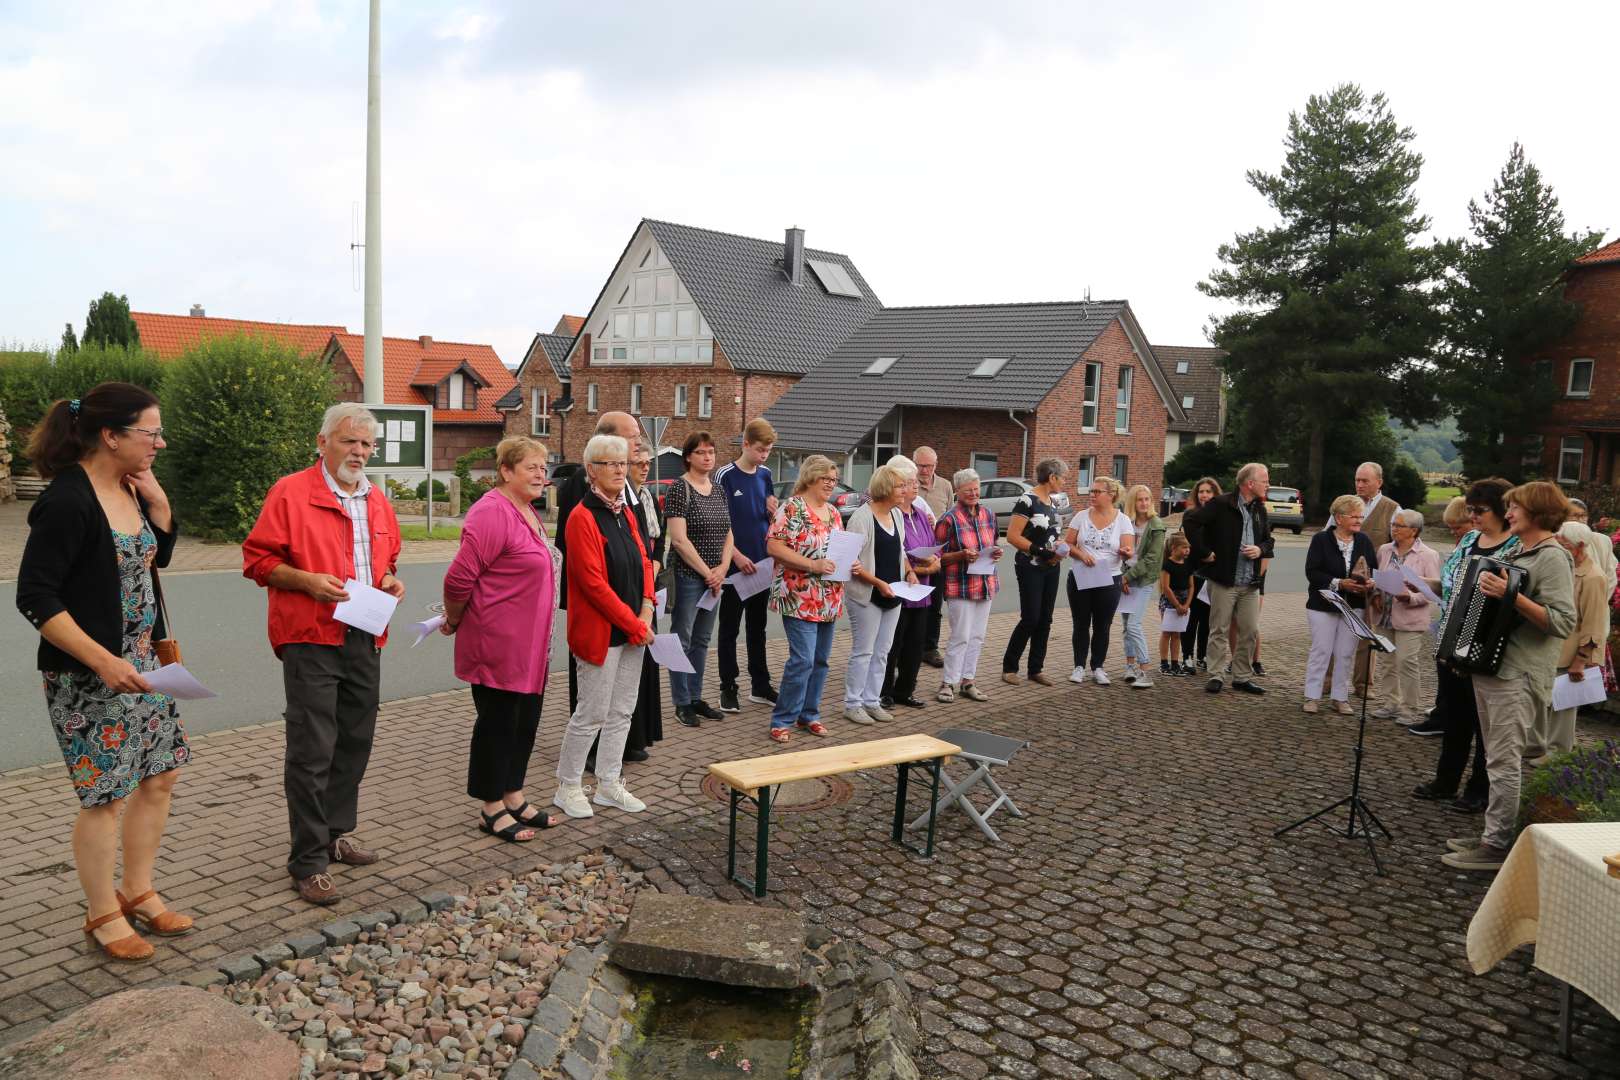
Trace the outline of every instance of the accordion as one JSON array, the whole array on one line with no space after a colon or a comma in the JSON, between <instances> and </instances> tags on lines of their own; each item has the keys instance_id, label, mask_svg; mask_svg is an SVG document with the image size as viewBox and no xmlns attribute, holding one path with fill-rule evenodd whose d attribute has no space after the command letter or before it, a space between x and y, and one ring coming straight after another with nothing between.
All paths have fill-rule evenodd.
<instances>
[{"instance_id":1,"label":"accordion","mask_svg":"<svg viewBox=\"0 0 1620 1080\"><path fill-rule=\"evenodd\" d=\"M1436 658L1466 673L1495 674L1499 667L1508 637L1521 621L1515 607L1516 596L1528 586L1528 571L1516 564L1477 554L1469 561L1463 580L1454 593L1442 630ZM1479 587L1479 576L1487 571L1507 577L1506 591L1500 599L1488 597Z\"/></svg>"}]
</instances>

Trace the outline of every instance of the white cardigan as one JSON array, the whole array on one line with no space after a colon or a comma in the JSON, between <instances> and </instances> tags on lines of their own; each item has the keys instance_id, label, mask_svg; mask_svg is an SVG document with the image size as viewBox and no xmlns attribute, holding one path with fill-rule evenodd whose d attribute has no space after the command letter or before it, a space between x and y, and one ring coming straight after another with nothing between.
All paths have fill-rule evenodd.
<instances>
[{"instance_id":1,"label":"white cardigan","mask_svg":"<svg viewBox=\"0 0 1620 1080\"><path fill-rule=\"evenodd\" d=\"M845 528L862 536L865 541L857 559L869 573L874 570L876 554L875 549L877 524L870 503L862 505L854 512ZM847 600L865 605L871 603L873 586L854 577L844 584L844 595ZM904 549L905 538L904 521L900 509L895 507L890 509L891 527L901 546L901 561L902 577L909 566L909 559Z\"/></svg>"}]
</instances>

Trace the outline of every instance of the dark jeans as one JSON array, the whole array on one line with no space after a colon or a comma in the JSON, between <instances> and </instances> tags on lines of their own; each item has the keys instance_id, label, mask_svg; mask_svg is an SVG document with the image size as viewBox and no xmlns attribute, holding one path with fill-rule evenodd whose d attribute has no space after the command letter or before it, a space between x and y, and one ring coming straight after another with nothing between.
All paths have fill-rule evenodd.
<instances>
[{"instance_id":1,"label":"dark jeans","mask_svg":"<svg viewBox=\"0 0 1620 1080\"><path fill-rule=\"evenodd\" d=\"M474 684L471 688L476 714L469 755L467 795L485 802L498 802L507 792L522 790L538 727L543 699L541 694L522 693Z\"/></svg>"},{"instance_id":2,"label":"dark jeans","mask_svg":"<svg viewBox=\"0 0 1620 1080\"><path fill-rule=\"evenodd\" d=\"M1061 566L1039 567L1018 559L1014 567L1020 597L1020 618L1011 634L1003 659L1003 673L1016 673L1026 644L1029 649L1028 674L1033 676L1043 671L1060 576L1065 572Z\"/></svg>"},{"instance_id":3,"label":"dark jeans","mask_svg":"<svg viewBox=\"0 0 1620 1080\"><path fill-rule=\"evenodd\" d=\"M887 662L882 694L895 700L914 697L923 653L925 649L927 628L931 617L931 607L902 607Z\"/></svg>"},{"instance_id":4,"label":"dark jeans","mask_svg":"<svg viewBox=\"0 0 1620 1080\"><path fill-rule=\"evenodd\" d=\"M936 580L936 586L930 597L930 606L926 609L928 613L925 630L924 645L925 652L940 652L939 646L942 624L943 604L944 606L942 580Z\"/></svg>"},{"instance_id":5,"label":"dark jeans","mask_svg":"<svg viewBox=\"0 0 1620 1080\"><path fill-rule=\"evenodd\" d=\"M288 871L298 879L328 870L328 844L356 827L358 789L371 753L379 700L380 654L370 633L350 628L340 646L305 643L287 644L282 650L286 711L284 781L291 840Z\"/></svg>"},{"instance_id":6,"label":"dark jeans","mask_svg":"<svg viewBox=\"0 0 1620 1080\"><path fill-rule=\"evenodd\" d=\"M1469 761L1471 744L1473 765L1463 797L1471 799L1487 798L1489 790L1483 737L1471 679L1450 669L1447 665L1437 664L1436 709L1443 724L1442 743L1434 781L1442 790L1456 790Z\"/></svg>"},{"instance_id":7,"label":"dark jeans","mask_svg":"<svg viewBox=\"0 0 1620 1080\"><path fill-rule=\"evenodd\" d=\"M1195 659L1202 660L1207 656L1207 644L1209 632L1210 606L1197 598L1197 593L1202 587L1202 580L1195 578L1191 585L1194 595L1190 605L1188 626L1181 634L1182 657L1185 662Z\"/></svg>"},{"instance_id":8,"label":"dark jeans","mask_svg":"<svg viewBox=\"0 0 1620 1080\"><path fill-rule=\"evenodd\" d=\"M745 601L739 600L735 588L727 586L722 591L719 609L718 664L721 686L734 686L738 684L739 669L736 646L740 627L746 622L746 647L748 670L753 690L760 691L771 687L771 676L766 655L766 636L769 590L756 593Z\"/></svg>"},{"instance_id":9,"label":"dark jeans","mask_svg":"<svg viewBox=\"0 0 1620 1080\"><path fill-rule=\"evenodd\" d=\"M1111 586L1091 588L1083 591L1077 590L1072 573L1065 572L1064 576L1073 625L1072 645L1075 667L1101 668L1107 656L1111 626L1121 594L1119 576L1115 577Z\"/></svg>"}]
</instances>

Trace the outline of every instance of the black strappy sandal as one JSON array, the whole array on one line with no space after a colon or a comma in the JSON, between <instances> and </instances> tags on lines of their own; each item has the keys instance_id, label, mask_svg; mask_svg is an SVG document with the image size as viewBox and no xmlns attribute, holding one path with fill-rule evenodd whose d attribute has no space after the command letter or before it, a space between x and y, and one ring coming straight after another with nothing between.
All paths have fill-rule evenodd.
<instances>
[{"instance_id":1,"label":"black strappy sandal","mask_svg":"<svg viewBox=\"0 0 1620 1080\"><path fill-rule=\"evenodd\" d=\"M531 836L526 839L520 839L519 834L526 831L531 832L539 831L537 826L524 823L511 811L504 809L493 816L480 811L480 815L483 820L480 826L481 831L512 843L530 843L537 837ZM501 829L494 828L494 822L505 815L510 815L515 819L513 824Z\"/></svg>"},{"instance_id":2,"label":"black strappy sandal","mask_svg":"<svg viewBox=\"0 0 1620 1080\"><path fill-rule=\"evenodd\" d=\"M527 819L522 816L525 812L534 809L531 804L525 801L518 807L507 811L520 823L526 828L547 829L560 823L549 814L543 812L534 818Z\"/></svg>"}]
</instances>

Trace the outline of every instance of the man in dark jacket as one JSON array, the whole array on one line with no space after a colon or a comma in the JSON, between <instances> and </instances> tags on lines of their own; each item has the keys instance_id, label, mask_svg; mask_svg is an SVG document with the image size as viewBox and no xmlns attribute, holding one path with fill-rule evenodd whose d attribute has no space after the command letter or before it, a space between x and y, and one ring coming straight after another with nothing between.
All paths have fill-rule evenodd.
<instances>
[{"instance_id":1,"label":"man in dark jacket","mask_svg":"<svg viewBox=\"0 0 1620 1080\"><path fill-rule=\"evenodd\" d=\"M1261 587L1273 548L1264 497L1270 483L1267 467L1261 463L1248 463L1237 472L1236 491L1216 497L1184 517L1183 529L1191 545L1191 561L1202 568L1210 589L1209 679L1205 690L1217 694L1223 687L1222 674L1229 660L1233 668L1233 689L1257 695L1265 691L1253 681L1252 661L1258 634ZM1230 656L1229 629L1237 627L1236 656Z\"/></svg>"}]
</instances>

